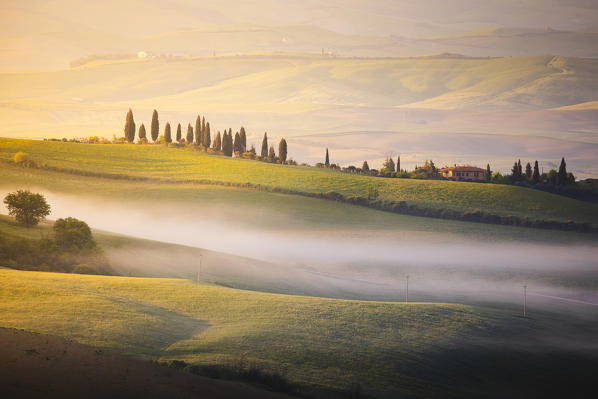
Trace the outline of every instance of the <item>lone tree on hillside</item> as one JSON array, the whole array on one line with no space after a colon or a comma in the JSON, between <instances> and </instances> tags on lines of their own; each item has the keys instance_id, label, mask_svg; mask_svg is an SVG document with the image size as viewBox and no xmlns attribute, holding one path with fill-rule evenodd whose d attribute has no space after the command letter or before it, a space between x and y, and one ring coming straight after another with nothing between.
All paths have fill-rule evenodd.
<instances>
[{"instance_id":1,"label":"lone tree on hillside","mask_svg":"<svg viewBox=\"0 0 598 399\"><path fill-rule=\"evenodd\" d=\"M195 123L195 143L196 145L200 145L201 143L202 134L201 125L201 118L198 114Z\"/></svg>"},{"instance_id":2,"label":"lone tree on hillside","mask_svg":"<svg viewBox=\"0 0 598 399\"><path fill-rule=\"evenodd\" d=\"M181 142L182 138L182 135L181 126L179 122L177 126L176 136L176 140L177 142Z\"/></svg>"},{"instance_id":3,"label":"lone tree on hillside","mask_svg":"<svg viewBox=\"0 0 598 399\"><path fill-rule=\"evenodd\" d=\"M241 148L240 152L243 153L247 151L246 132L243 126L241 126L239 134L240 134Z\"/></svg>"},{"instance_id":4,"label":"lone tree on hillside","mask_svg":"<svg viewBox=\"0 0 598 399\"><path fill-rule=\"evenodd\" d=\"M156 142L159 136L159 125L158 112L154 109L153 111L151 125L151 137L153 142Z\"/></svg>"},{"instance_id":5,"label":"lone tree on hillside","mask_svg":"<svg viewBox=\"0 0 598 399\"><path fill-rule=\"evenodd\" d=\"M287 157L287 143L285 139L283 137L280 141L279 146L279 157L281 161L281 163L285 164Z\"/></svg>"},{"instance_id":6,"label":"lone tree on hillside","mask_svg":"<svg viewBox=\"0 0 598 399\"><path fill-rule=\"evenodd\" d=\"M536 160L534 165L532 177L532 182L533 184L537 184L539 182L540 178L540 173L539 168L538 161Z\"/></svg>"},{"instance_id":7,"label":"lone tree on hillside","mask_svg":"<svg viewBox=\"0 0 598 399\"><path fill-rule=\"evenodd\" d=\"M20 190L8 194L4 199L4 203L7 207L9 215L15 217L16 221L28 227L36 225L43 219L50 214L50 207L46 201L44 196L40 194L30 192L29 190Z\"/></svg>"},{"instance_id":8,"label":"lone tree on hillside","mask_svg":"<svg viewBox=\"0 0 598 399\"><path fill-rule=\"evenodd\" d=\"M568 181L567 178L566 163L563 156L558 170L557 179L557 184L560 185L566 185Z\"/></svg>"},{"instance_id":9,"label":"lone tree on hillside","mask_svg":"<svg viewBox=\"0 0 598 399\"><path fill-rule=\"evenodd\" d=\"M265 131L264 136L262 142L261 152L260 156L264 158L268 156L268 145L267 134Z\"/></svg>"},{"instance_id":10,"label":"lone tree on hillside","mask_svg":"<svg viewBox=\"0 0 598 399\"><path fill-rule=\"evenodd\" d=\"M325 166L328 167L330 166L329 153L328 148L326 148L325 162Z\"/></svg>"},{"instance_id":11,"label":"lone tree on hillside","mask_svg":"<svg viewBox=\"0 0 598 399\"><path fill-rule=\"evenodd\" d=\"M367 161L364 161L362 167L362 171L365 172L369 172L370 169Z\"/></svg>"},{"instance_id":12,"label":"lone tree on hillside","mask_svg":"<svg viewBox=\"0 0 598 399\"><path fill-rule=\"evenodd\" d=\"M95 247L95 243L92 237L91 229L89 227L85 222L72 217L64 218L60 218L54 223L53 227L56 243L61 247L67 249L90 249Z\"/></svg>"},{"instance_id":13,"label":"lone tree on hillside","mask_svg":"<svg viewBox=\"0 0 598 399\"><path fill-rule=\"evenodd\" d=\"M172 142L171 133L171 128L169 122L167 122L165 126L164 137L164 139L166 143L170 143Z\"/></svg>"},{"instance_id":14,"label":"lone tree on hillside","mask_svg":"<svg viewBox=\"0 0 598 399\"><path fill-rule=\"evenodd\" d=\"M193 130L193 128L189 122L188 124L186 138L186 142L188 143L192 143L194 139Z\"/></svg>"},{"instance_id":15,"label":"lone tree on hillside","mask_svg":"<svg viewBox=\"0 0 598 399\"><path fill-rule=\"evenodd\" d=\"M126 119L124 129L124 135L126 139L130 144L134 141L136 128L133 116L132 110L130 109L129 109L126 115Z\"/></svg>"},{"instance_id":16,"label":"lone tree on hillside","mask_svg":"<svg viewBox=\"0 0 598 399\"><path fill-rule=\"evenodd\" d=\"M144 124L142 123L139 128L138 137L140 141L142 140L146 140L146 132Z\"/></svg>"}]
</instances>

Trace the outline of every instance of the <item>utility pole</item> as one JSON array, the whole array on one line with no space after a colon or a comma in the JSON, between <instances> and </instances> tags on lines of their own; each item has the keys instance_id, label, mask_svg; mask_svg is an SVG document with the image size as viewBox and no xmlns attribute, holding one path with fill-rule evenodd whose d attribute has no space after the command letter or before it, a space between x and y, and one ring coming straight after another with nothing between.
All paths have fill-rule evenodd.
<instances>
[{"instance_id":1,"label":"utility pole","mask_svg":"<svg viewBox=\"0 0 598 399\"><path fill-rule=\"evenodd\" d=\"M409 275L407 275L406 278L406 294L405 301L407 304L408 300L408 291L409 279Z\"/></svg>"},{"instance_id":2,"label":"utility pole","mask_svg":"<svg viewBox=\"0 0 598 399\"><path fill-rule=\"evenodd\" d=\"M200 253L200 259L198 268L197 273L197 284L201 283L200 282L200 274L202 263L203 254L202 256Z\"/></svg>"},{"instance_id":3,"label":"utility pole","mask_svg":"<svg viewBox=\"0 0 598 399\"><path fill-rule=\"evenodd\" d=\"M527 285L525 285L523 286L524 290L524 294L523 311L523 316L526 317L526 293Z\"/></svg>"}]
</instances>

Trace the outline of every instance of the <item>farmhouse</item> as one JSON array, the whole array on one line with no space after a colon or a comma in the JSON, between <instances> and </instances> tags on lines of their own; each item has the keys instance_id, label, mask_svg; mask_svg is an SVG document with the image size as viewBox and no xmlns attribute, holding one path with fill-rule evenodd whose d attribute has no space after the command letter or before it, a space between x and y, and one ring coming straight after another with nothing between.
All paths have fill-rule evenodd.
<instances>
[{"instance_id":1,"label":"farmhouse","mask_svg":"<svg viewBox=\"0 0 598 399\"><path fill-rule=\"evenodd\" d=\"M443 168L438 171L444 177L448 179L457 180L484 180L485 169L480 168L472 166L456 166L453 167Z\"/></svg>"}]
</instances>

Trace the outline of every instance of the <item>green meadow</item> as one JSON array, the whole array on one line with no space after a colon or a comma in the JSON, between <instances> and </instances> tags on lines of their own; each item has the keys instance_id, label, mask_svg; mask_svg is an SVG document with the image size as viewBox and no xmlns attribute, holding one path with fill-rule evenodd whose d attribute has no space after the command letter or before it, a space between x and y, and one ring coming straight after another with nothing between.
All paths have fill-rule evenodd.
<instances>
[{"instance_id":1,"label":"green meadow","mask_svg":"<svg viewBox=\"0 0 598 399\"><path fill-rule=\"evenodd\" d=\"M479 209L496 214L554 220L598 223L598 205L584 202L535 190L513 186L462 182L403 179L387 179L347 174L336 171L311 167L279 165L210 155L181 148L168 148L157 145L96 145L11 139L0 139L0 160L9 161L17 151L27 152L39 163L55 168L72 169L85 172L123 174L133 177L143 177L187 184L205 182L259 185L299 191L313 194L334 191L346 197L356 196L367 197L368 186L378 189L381 199L401 201L426 207L451 209L462 211Z\"/></svg>"},{"instance_id":2,"label":"green meadow","mask_svg":"<svg viewBox=\"0 0 598 399\"><path fill-rule=\"evenodd\" d=\"M65 337L82 343L154 360L182 360L194 364L253 364L271 372L279 373L306 392L354 391L357 384L362 394L380 397L429 397L496 396L487 388L503 384L501 389L529 388L514 373L525 373L531 362L536 362L534 378L542 379L559 369L557 353L542 339L547 333L564 336L576 328L559 318L541 316L528 320L516 317L513 311L453 304L376 302L332 299L263 293L195 283L186 280L75 275L0 269L0 300L1 326L22 329ZM593 328L580 335L580 339L587 339Z\"/></svg>"},{"instance_id":3,"label":"green meadow","mask_svg":"<svg viewBox=\"0 0 598 399\"><path fill-rule=\"evenodd\" d=\"M440 304L410 304L352 301L269 294L194 283L186 280L88 276L16 271L1 269L0 276L3 282L0 294L1 325L61 336L99 347L153 359L177 359L198 364L225 363L241 355L274 370L284 370L292 381L328 388L349 388L351 381L360 381L368 391L384 394L412 389L422 382L400 369L435 347L450 348L458 337L485 326L475 308L462 305Z\"/></svg>"}]
</instances>

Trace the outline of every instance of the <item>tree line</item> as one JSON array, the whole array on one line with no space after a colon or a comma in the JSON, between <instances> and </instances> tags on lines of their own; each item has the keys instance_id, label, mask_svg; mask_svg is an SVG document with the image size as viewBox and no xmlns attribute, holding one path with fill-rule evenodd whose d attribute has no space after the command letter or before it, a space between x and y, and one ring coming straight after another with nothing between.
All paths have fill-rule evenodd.
<instances>
[{"instance_id":1,"label":"tree line","mask_svg":"<svg viewBox=\"0 0 598 399\"><path fill-rule=\"evenodd\" d=\"M530 162L527 163L524 171L522 165L521 160L516 161L511 170L511 174L502 175L500 172L492 172L489 164L487 164L484 173L483 180L501 184L514 184L531 186L536 185L568 186L576 184L575 176L567 170L564 156L561 160L558 170L553 168L546 173L540 171L537 159L532 167ZM340 167L336 164L330 162L330 156L329 149L326 148L324 163L317 163L316 167L335 169L340 170L344 172L362 174L381 177L402 178L437 179L444 179L436 165L432 160L426 160L422 166L417 166L411 171L401 168L401 159L399 154L397 157L396 164L392 157L387 157L384 161L381 169L374 169L370 168L368 162L364 161L361 168L356 167L352 165L345 167Z\"/></svg>"},{"instance_id":2,"label":"tree line","mask_svg":"<svg viewBox=\"0 0 598 399\"><path fill-rule=\"evenodd\" d=\"M185 136L183 136L181 124L177 123L176 134L172 134L172 128L168 121L164 126L164 133L160 135L160 123L157 110L153 110L150 128L150 137L152 142L172 146L183 146L192 147L204 152L232 157L233 156L249 159L255 159L270 162L296 164L293 160L288 158L288 148L286 140L283 138L278 142L278 154L273 144L269 146L267 133L264 134L259 155L253 144L248 150L247 143L247 133L243 126L233 136L231 127L221 132L217 131L213 138L210 123L204 117L197 115L194 126L188 123ZM149 143L145 126L141 124L137 132L132 110L130 108L126 115L124 129L124 141L134 143L137 135L137 142L143 144Z\"/></svg>"}]
</instances>

